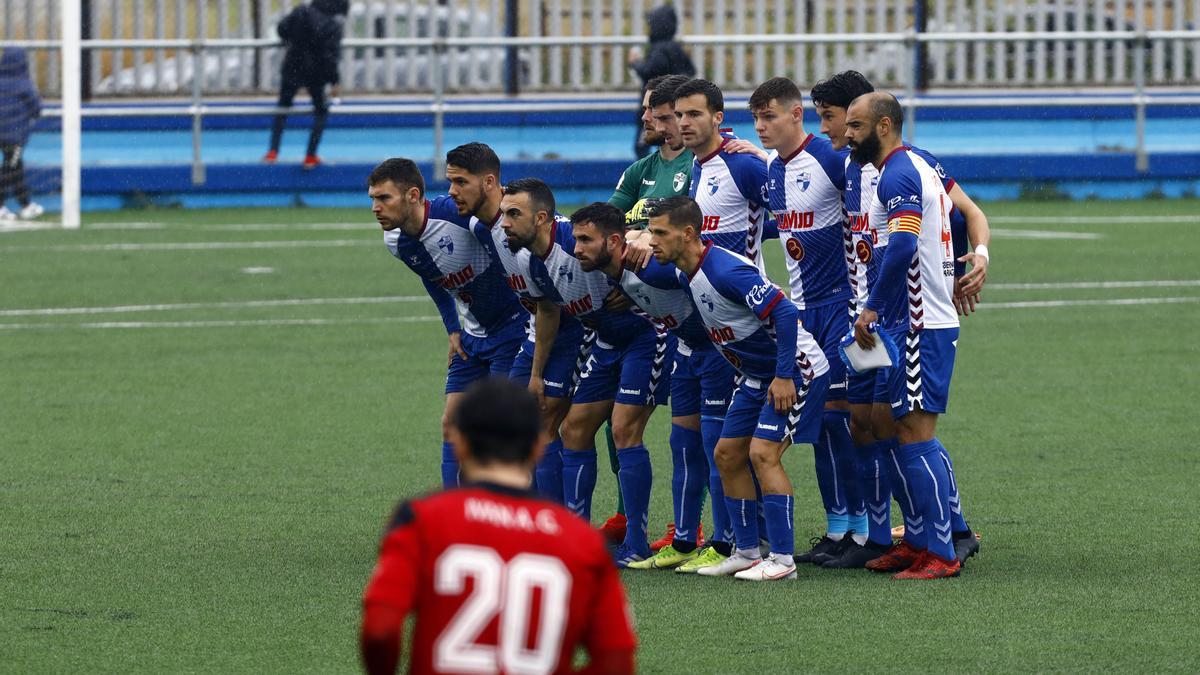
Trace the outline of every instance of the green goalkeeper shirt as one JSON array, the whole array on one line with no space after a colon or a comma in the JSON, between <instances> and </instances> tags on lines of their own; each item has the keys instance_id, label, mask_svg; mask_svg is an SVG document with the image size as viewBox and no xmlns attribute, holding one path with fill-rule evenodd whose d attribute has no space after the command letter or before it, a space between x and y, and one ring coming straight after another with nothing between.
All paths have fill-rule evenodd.
<instances>
[{"instance_id":1,"label":"green goalkeeper shirt","mask_svg":"<svg viewBox=\"0 0 1200 675\"><path fill-rule=\"evenodd\" d=\"M625 212L627 227L645 227L647 219L643 214L644 201L648 199L687 195L694 161L694 154L689 148L672 160L664 161L660 152L655 152L639 160L626 169L608 202Z\"/></svg>"}]
</instances>

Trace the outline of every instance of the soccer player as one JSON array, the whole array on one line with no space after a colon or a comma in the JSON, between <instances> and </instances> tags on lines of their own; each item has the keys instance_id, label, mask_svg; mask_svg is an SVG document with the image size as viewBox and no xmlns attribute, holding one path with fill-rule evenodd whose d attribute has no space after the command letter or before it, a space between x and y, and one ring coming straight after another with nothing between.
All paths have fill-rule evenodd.
<instances>
[{"instance_id":1,"label":"soccer player","mask_svg":"<svg viewBox=\"0 0 1200 675\"><path fill-rule=\"evenodd\" d=\"M673 265L650 261L646 268L625 269L626 245L624 219L618 208L594 205L589 220L575 225L576 254L584 271L599 269L616 282L646 316L675 335L678 341L670 385L672 411L670 439L673 466L672 483L673 526L670 540L651 558L628 565L632 569L675 569L686 573L721 562L731 554L731 538L719 474L709 468L734 382L735 371L713 346L689 296L683 289ZM700 518L706 482L713 494L713 521L717 528L710 546L697 551ZM648 207L652 212L658 202L651 200Z\"/></svg>"},{"instance_id":2,"label":"soccer player","mask_svg":"<svg viewBox=\"0 0 1200 675\"><path fill-rule=\"evenodd\" d=\"M510 378L530 387L542 405L544 430L550 440L536 470L535 483L542 495L561 503L563 499L561 440L559 426L567 411L577 375L583 339L583 326L548 299L532 278L529 266L531 252L526 248L537 229L552 230L555 226L555 205L553 195L543 182L518 179L504 186L500 203L501 216L489 225L475 219L476 234L494 249L505 272L507 283L530 314L544 313L539 331L531 315L526 326L526 339L515 359ZM543 343L539 361L534 360L538 340Z\"/></svg>"},{"instance_id":3,"label":"soccer player","mask_svg":"<svg viewBox=\"0 0 1200 675\"><path fill-rule=\"evenodd\" d=\"M863 495L858 492L858 461L850 434L850 412L846 397L846 370L838 353L838 344L851 328L847 305L851 294L843 233L845 220L842 199L845 182L846 152L835 150L829 141L804 132L801 92L789 78L776 77L758 86L748 103L762 146L773 151L768 160L767 196L785 254L792 300L800 312L801 324L815 337L830 365L829 384L819 437L814 446L816 478L826 513L826 532L809 551L797 556L797 561L820 565L866 544L867 516Z\"/></svg>"},{"instance_id":4,"label":"soccer player","mask_svg":"<svg viewBox=\"0 0 1200 675\"><path fill-rule=\"evenodd\" d=\"M703 215L701 235L705 240L746 257L765 272L765 266L761 254L761 244L767 224L767 202L762 190L766 180L765 160L754 154L729 152L726 147L731 141L720 134L720 126L724 119L724 104L722 91L710 81L696 78L682 84L675 90L675 111L682 141L696 156L689 193L699 206Z\"/></svg>"},{"instance_id":5,"label":"soccer player","mask_svg":"<svg viewBox=\"0 0 1200 675\"><path fill-rule=\"evenodd\" d=\"M636 642L623 589L599 534L561 506L540 499L527 487L542 444L537 399L517 384L492 377L469 388L454 411L451 438L465 478L462 488L400 503L382 541L378 562L365 589L360 651L368 674L394 674L401 659L401 636L407 614L415 614L408 673L634 673ZM586 649L590 664L582 671L575 671L572 664L579 647Z\"/></svg>"},{"instance_id":6,"label":"soccer player","mask_svg":"<svg viewBox=\"0 0 1200 675\"><path fill-rule=\"evenodd\" d=\"M701 240L702 214L695 201L683 197L664 200L655 210L648 227L656 260L676 264L682 286L689 292L712 342L741 376L725 418L715 457L723 482L726 502L735 534L736 552L721 563L697 570L703 576L731 575L752 581L795 578L792 485L781 463L782 454L792 442L814 443L819 436L821 413L828 384L828 363L813 337L799 325L799 313L791 301L746 258ZM755 475L761 486L770 556L764 560L760 556Z\"/></svg>"},{"instance_id":7,"label":"soccer player","mask_svg":"<svg viewBox=\"0 0 1200 675\"><path fill-rule=\"evenodd\" d=\"M528 240L531 277L548 298L594 331L594 339L561 429L563 448L564 500L568 507L585 519L590 519L591 503L596 481L596 454L594 437L602 424L611 417L619 457L620 485L628 518L625 536L614 557L621 568L650 556L646 534L652 474L649 454L643 442L644 429L655 406L666 402L669 385L668 363L673 359L673 338L630 310L612 310L605 302L613 286L601 270L584 271L577 257L572 225L590 221L595 204L573 214L570 222L556 220L554 228L538 229ZM544 314L539 311L537 332ZM544 346L538 343L535 360Z\"/></svg>"},{"instance_id":8,"label":"soccer player","mask_svg":"<svg viewBox=\"0 0 1200 675\"><path fill-rule=\"evenodd\" d=\"M888 468L889 448L896 444L896 433L887 408L890 404L885 391L875 400L875 372L849 377L848 398L851 404L851 430L859 457L861 492L866 495L869 514L869 542L865 550L851 551L838 560L824 563L828 567L859 567L866 563L865 558L891 545L893 536L890 526L891 477ZM875 197L878 173L872 164L848 159L846 165L847 257L851 267L852 313L855 317L865 304L887 246L886 220L879 214L874 222L867 216ZM925 151L912 148L937 170L954 207L951 211L951 229L957 262L955 268L956 284L955 303L961 316L971 312L985 279L988 264L986 244L990 237L987 217L952 177L947 176L940 163ZM855 71L844 71L814 85L811 95L821 120L821 133L827 135L836 149L847 147L846 112L851 102L859 96L875 90L862 74ZM978 539L963 520L950 456L944 455L951 477L951 499L955 525L955 547L961 561L978 551ZM881 424L881 429L873 430L872 403L885 406L877 418ZM971 242L983 247L972 254L964 253L969 233ZM973 268L963 276L963 266L969 262Z\"/></svg>"},{"instance_id":9,"label":"soccer player","mask_svg":"<svg viewBox=\"0 0 1200 675\"><path fill-rule=\"evenodd\" d=\"M458 468L449 439L449 413L470 383L490 374L508 375L523 338L522 311L491 251L472 234L470 220L462 214L449 196L426 200L424 179L413 160L392 157L376 167L367 179L373 212L384 233L384 241L390 252L418 275L438 309L449 337L448 370L445 388L446 404L442 420L443 440L441 468L443 487L457 485Z\"/></svg>"},{"instance_id":10,"label":"soccer player","mask_svg":"<svg viewBox=\"0 0 1200 675\"><path fill-rule=\"evenodd\" d=\"M682 142L674 115L674 94L676 89L690 78L682 75L668 75L651 79L643 96L643 140L647 146L659 145L659 150L640 159L625 170L608 202L626 213L627 227L644 228L647 221L644 211L644 202L648 199L688 194L694 155Z\"/></svg>"},{"instance_id":11,"label":"soccer player","mask_svg":"<svg viewBox=\"0 0 1200 675\"><path fill-rule=\"evenodd\" d=\"M944 448L935 436L937 416L946 410L959 326L954 303L954 262L950 230L950 203L937 170L925 158L902 143L903 110L893 95L876 92L857 97L847 111L847 132L853 160L872 163L880 174L875 198L870 209L872 221L887 220L888 245L869 296L854 325L855 339L863 349L876 346L876 327L903 350L902 362L880 371L876 386L887 392L899 444L889 454L903 492L896 495L906 516L905 539L882 556L866 564L869 570L895 572L898 579L928 579L958 576L961 566L952 539L951 478Z\"/></svg>"}]
</instances>

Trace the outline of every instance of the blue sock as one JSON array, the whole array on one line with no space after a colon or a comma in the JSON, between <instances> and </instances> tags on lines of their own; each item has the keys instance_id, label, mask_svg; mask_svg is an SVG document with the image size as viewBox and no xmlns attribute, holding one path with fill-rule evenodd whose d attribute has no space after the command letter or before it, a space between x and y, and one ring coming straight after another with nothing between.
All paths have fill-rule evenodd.
<instances>
[{"instance_id":1,"label":"blue sock","mask_svg":"<svg viewBox=\"0 0 1200 675\"><path fill-rule=\"evenodd\" d=\"M592 499L597 477L597 454L595 448L577 451L564 448L562 452L563 486L564 505L586 520L590 520Z\"/></svg>"},{"instance_id":2,"label":"blue sock","mask_svg":"<svg viewBox=\"0 0 1200 675\"><path fill-rule=\"evenodd\" d=\"M862 536L867 536L867 518L864 494L861 490L858 457L849 428L851 413L847 410L824 410L822 417L822 426L833 449L833 454L838 481L845 499L844 504L847 510L847 531L851 530Z\"/></svg>"},{"instance_id":3,"label":"blue sock","mask_svg":"<svg viewBox=\"0 0 1200 675\"><path fill-rule=\"evenodd\" d=\"M729 496L725 497L728 512L731 518L736 548L740 550L753 550L757 552L759 545L758 512L758 502L750 499L737 499Z\"/></svg>"},{"instance_id":4,"label":"blue sock","mask_svg":"<svg viewBox=\"0 0 1200 675\"><path fill-rule=\"evenodd\" d=\"M707 460L705 458L701 433L673 424L670 435L670 441L672 453L672 497L676 531L675 539L686 542L695 542L697 529L701 518L701 507L708 476Z\"/></svg>"},{"instance_id":5,"label":"blue sock","mask_svg":"<svg viewBox=\"0 0 1200 675\"><path fill-rule=\"evenodd\" d=\"M618 450L619 466L619 482L625 505L627 520L626 535L623 544L646 557L650 553L647 539L648 513L652 482L652 471L649 453L643 444Z\"/></svg>"},{"instance_id":6,"label":"blue sock","mask_svg":"<svg viewBox=\"0 0 1200 675\"><path fill-rule=\"evenodd\" d=\"M929 551L946 560L955 560L955 554L952 539L949 499L949 476L936 441L930 440L924 442L902 445L899 450L906 479L914 493L914 498L923 515L926 529L926 546Z\"/></svg>"},{"instance_id":7,"label":"blue sock","mask_svg":"<svg viewBox=\"0 0 1200 675\"><path fill-rule=\"evenodd\" d=\"M715 447L719 439L724 419L713 417L702 417L701 426L702 430L703 448L708 468L708 481L713 521L709 539L714 542L733 543L734 536L722 483L714 458Z\"/></svg>"},{"instance_id":8,"label":"blue sock","mask_svg":"<svg viewBox=\"0 0 1200 675\"><path fill-rule=\"evenodd\" d=\"M761 503L763 498L763 492L751 461L747 459L747 464L755 489L756 501ZM758 509L757 514L758 523L757 528L760 538L760 545L762 540L761 538L766 536L767 532L766 518L765 513L762 509Z\"/></svg>"},{"instance_id":9,"label":"blue sock","mask_svg":"<svg viewBox=\"0 0 1200 675\"><path fill-rule=\"evenodd\" d=\"M900 507L905 527L904 541L914 548L923 551L926 547L925 521L917 502L917 495L905 474L897 438L892 438L881 442L885 451L884 458L887 468L887 476L891 485L891 491Z\"/></svg>"},{"instance_id":10,"label":"blue sock","mask_svg":"<svg viewBox=\"0 0 1200 675\"><path fill-rule=\"evenodd\" d=\"M763 509L766 515L766 523L771 552L791 556L794 551L793 508L794 499L792 495L774 494L764 494L763 499Z\"/></svg>"},{"instance_id":11,"label":"blue sock","mask_svg":"<svg viewBox=\"0 0 1200 675\"><path fill-rule=\"evenodd\" d=\"M892 542L890 517L891 505L891 486L887 476L887 463L891 459L885 456L884 443L878 441L866 446L859 446L861 466L862 489L868 510L868 538L871 543L890 546Z\"/></svg>"},{"instance_id":12,"label":"blue sock","mask_svg":"<svg viewBox=\"0 0 1200 675\"><path fill-rule=\"evenodd\" d=\"M822 429L817 441L813 444L816 479L826 516L828 534L842 535L847 531L849 513L845 499L844 489L839 480L835 455L836 450L833 444L832 439L823 416Z\"/></svg>"},{"instance_id":13,"label":"blue sock","mask_svg":"<svg viewBox=\"0 0 1200 675\"><path fill-rule=\"evenodd\" d=\"M442 450L441 472L442 476L443 488L448 489L458 487L459 483L459 465L454 455L453 446L449 441L443 441Z\"/></svg>"},{"instance_id":14,"label":"blue sock","mask_svg":"<svg viewBox=\"0 0 1200 675\"><path fill-rule=\"evenodd\" d=\"M951 512L951 519L952 529L955 534L963 534L971 532L970 528L963 515L957 483L952 461L946 449L937 437L932 440L937 446L944 462L949 476L949 501Z\"/></svg>"},{"instance_id":15,"label":"blue sock","mask_svg":"<svg viewBox=\"0 0 1200 675\"><path fill-rule=\"evenodd\" d=\"M563 474L562 443L561 439L557 439L547 444L543 457L537 465L535 472L535 481L538 492L544 497L558 503L563 503Z\"/></svg>"}]
</instances>

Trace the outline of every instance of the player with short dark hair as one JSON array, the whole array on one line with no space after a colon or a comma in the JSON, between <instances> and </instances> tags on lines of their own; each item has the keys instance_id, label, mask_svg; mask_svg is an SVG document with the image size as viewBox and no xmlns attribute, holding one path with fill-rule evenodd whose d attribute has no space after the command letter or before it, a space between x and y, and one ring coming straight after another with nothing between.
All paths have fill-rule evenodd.
<instances>
[{"instance_id":1,"label":"player with short dark hair","mask_svg":"<svg viewBox=\"0 0 1200 675\"><path fill-rule=\"evenodd\" d=\"M674 520L668 539L652 558L629 564L630 569L674 569L687 573L721 562L732 553L728 521L719 474L709 466L734 383L735 371L714 348L688 294L682 288L673 265L650 260L645 268L626 269L626 232L618 209L595 207L589 219L574 224L577 255L584 270L599 269L618 283L621 289L650 320L670 331L678 339L670 386L671 411L672 497ZM701 508L706 484L713 493L713 520L717 529L709 547L698 551ZM648 202L648 215L656 214L659 204L682 200L694 205L686 196Z\"/></svg>"},{"instance_id":2,"label":"player with short dark hair","mask_svg":"<svg viewBox=\"0 0 1200 675\"><path fill-rule=\"evenodd\" d=\"M407 671L417 673L499 672L544 673L572 672L577 648L585 648L590 662L582 673L633 673L636 642L623 589L599 534L563 507L540 499L527 487L543 441L536 399L520 385L491 377L470 386L453 412L451 436L465 482L463 487L400 503L385 533L377 563L364 592L360 650L366 670L374 675L395 673L401 658L401 635L407 615L416 613Z\"/></svg>"},{"instance_id":3,"label":"player with short dark hair","mask_svg":"<svg viewBox=\"0 0 1200 675\"><path fill-rule=\"evenodd\" d=\"M838 353L839 343L851 327L847 309L850 293L843 210L846 152L836 150L828 140L806 133L803 124L802 94L793 81L779 76L761 84L750 97L749 105L761 143L773 152L768 159L767 193L788 270L791 299L800 311L802 325L818 340L830 367L830 384L822 417L822 432L814 446L816 476L826 515L826 532L809 551L797 556L797 561L819 565L867 543L867 508L859 489L858 462L850 432L850 412L846 397L846 370Z\"/></svg>"},{"instance_id":4,"label":"player with short dark hair","mask_svg":"<svg viewBox=\"0 0 1200 675\"><path fill-rule=\"evenodd\" d=\"M403 158L391 158L378 165L367 178L373 213L384 232L384 242L391 253L419 276L437 307L448 335L449 346L445 412L442 420L443 440L441 468L443 485L449 487L457 483L458 468L449 441L449 412L468 384L490 374L508 375L522 340L522 308L508 286L493 253L473 234L470 220L460 214L451 197L425 198L425 182L414 161Z\"/></svg>"},{"instance_id":5,"label":"player with short dark hair","mask_svg":"<svg viewBox=\"0 0 1200 675\"><path fill-rule=\"evenodd\" d=\"M735 576L741 579L760 581L795 578L792 485L781 463L782 454L792 442L814 442L820 432L820 416L828 383L828 364L819 346L798 321L799 313L790 300L748 259L701 239L703 216L700 209L681 201L678 205L656 210L650 221L651 246L658 261L675 263L681 285L690 295L712 342L741 376L725 418L715 457L723 482L728 510L735 534L736 552L721 563L697 570L703 576ZM755 474L761 486L770 556L764 560L760 554Z\"/></svg>"}]
</instances>

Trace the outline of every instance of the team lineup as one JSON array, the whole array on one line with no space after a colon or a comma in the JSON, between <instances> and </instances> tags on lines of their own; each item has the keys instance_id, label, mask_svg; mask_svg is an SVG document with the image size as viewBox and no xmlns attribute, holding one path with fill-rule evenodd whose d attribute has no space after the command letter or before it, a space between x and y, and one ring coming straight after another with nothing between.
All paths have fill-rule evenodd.
<instances>
[{"instance_id":1,"label":"team lineup","mask_svg":"<svg viewBox=\"0 0 1200 675\"><path fill-rule=\"evenodd\" d=\"M450 336L441 468L444 488L477 484L478 474L463 473L459 406L477 381L499 376L527 388L540 411L539 448L526 467L538 494L590 522L599 464L595 438L603 427L622 507L600 530L615 546L607 566L768 581L796 578L797 563L892 573L897 580L955 577L980 544L965 519L950 456L935 434L938 415L946 412L960 319L974 310L987 276L989 231L986 217L932 154L902 143L903 109L893 95L876 91L861 74L847 70L815 85L810 94L824 137L804 132L802 94L791 80L776 77L759 86L748 101L762 149L723 130L724 102L720 88L704 80L671 75L650 81L642 103L646 144L660 147L624 171L611 198L560 216L551 187L535 177L501 182L500 160L487 144L467 143L446 154L449 196L426 198L424 178L410 159L387 159L367 178L373 211L390 252L421 278ZM826 531L806 551L795 551L792 481L780 460L793 443L812 444L817 485L826 514ZM651 543L649 507L654 463L644 433L653 411L669 401L672 517L665 536ZM783 247L788 283L776 285L767 275L762 246L771 238ZM883 354L888 366L855 368L855 354ZM393 526L412 527L421 510L404 505ZM894 497L903 518L903 537L894 544L891 511ZM381 572L368 587L368 606Z\"/></svg>"}]
</instances>

